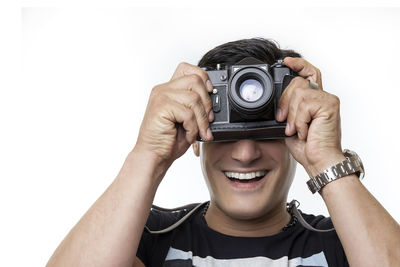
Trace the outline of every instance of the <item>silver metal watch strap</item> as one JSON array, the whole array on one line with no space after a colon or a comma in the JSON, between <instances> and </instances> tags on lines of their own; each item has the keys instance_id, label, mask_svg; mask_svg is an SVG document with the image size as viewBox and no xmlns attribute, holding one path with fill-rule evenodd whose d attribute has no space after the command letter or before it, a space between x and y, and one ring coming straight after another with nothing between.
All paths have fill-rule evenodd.
<instances>
[{"instance_id":1,"label":"silver metal watch strap","mask_svg":"<svg viewBox=\"0 0 400 267\"><path fill-rule=\"evenodd\" d=\"M307 181L307 184L310 190L313 194L319 191L326 185L331 182L335 180L351 174L356 173L360 179L360 173L363 172L363 167L361 162L359 158L349 154L349 150L345 150L344 153L347 159L325 170L321 173L314 177L310 177L310 180Z\"/></svg>"}]
</instances>

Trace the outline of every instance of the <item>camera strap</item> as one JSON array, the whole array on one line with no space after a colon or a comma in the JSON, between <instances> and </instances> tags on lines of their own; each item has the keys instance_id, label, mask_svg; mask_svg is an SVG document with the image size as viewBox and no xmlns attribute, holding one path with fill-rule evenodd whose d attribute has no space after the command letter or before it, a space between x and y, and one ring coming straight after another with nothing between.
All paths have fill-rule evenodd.
<instances>
[{"instance_id":1,"label":"camera strap","mask_svg":"<svg viewBox=\"0 0 400 267\"><path fill-rule=\"evenodd\" d=\"M300 204L297 200L292 200L289 204L288 202L288 207L289 209L302 225L305 228L309 230L322 233L334 231L335 230L334 228L326 229L319 229L315 228L305 221L305 220L299 211L298 208Z\"/></svg>"},{"instance_id":2,"label":"camera strap","mask_svg":"<svg viewBox=\"0 0 400 267\"><path fill-rule=\"evenodd\" d=\"M194 212L207 205L210 202L208 201L201 203L197 203L191 204L176 208L170 209L159 207L155 205L152 205L152 209L158 211L167 212L188 211L185 215L177 221L171 225L163 229L159 230L152 230L145 226L145 230L152 234L161 234L169 232L173 230L179 226L189 218ZM305 228L312 231L323 233L334 231L334 228L328 229L319 229L315 228L308 223L306 221L302 216L298 209L300 204L297 200L293 200L287 204L289 209L302 225Z\"/></svg>"},{"instance_id":3,"label":"camera strap","mask_svg":"<svg viewBox=\"0 0 400 267\"><path fill-rule=\"evenodd\" d=\"M145 228L149 233L154 234L161 234L169 232L173 230L179 226L185 221L197 210L204 206L209 202L207 201L208 202L190 204L183 206L171 209L164 208L156 206L157 205L152 205L152 209L155 210L165 212L167 212L188 211L185 215L176 222L173 224L164 229L158 230L150 230L146 225Z\"/></svg>"}]
</instances>

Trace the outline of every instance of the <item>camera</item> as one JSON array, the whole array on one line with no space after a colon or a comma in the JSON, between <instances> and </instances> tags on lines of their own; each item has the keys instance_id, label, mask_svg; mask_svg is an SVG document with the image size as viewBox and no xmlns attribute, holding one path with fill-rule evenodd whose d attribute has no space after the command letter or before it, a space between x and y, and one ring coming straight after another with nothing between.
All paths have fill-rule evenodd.
<instances>
[{"instance_id":1,"label":"camera","mask_svg":"<svg viewBox=\"0 0 400 267\"><path fill-rule=\"evenodd\" d=\"M277 122L275 116L278 102L284 90L290 82L297 74L283 64L283 60L279 60L273 65L266 64L252 57L247 57L233 65L222 67L219 63L215 69L205 69L213 86L213 91L210 95L212 102L215 118L210 127L214 137L214 141L228 141L244 139L276 139L286 137L285 132L286 122ZM202 141L200 137L198 140Z\"/></svg>"}]
</instances>

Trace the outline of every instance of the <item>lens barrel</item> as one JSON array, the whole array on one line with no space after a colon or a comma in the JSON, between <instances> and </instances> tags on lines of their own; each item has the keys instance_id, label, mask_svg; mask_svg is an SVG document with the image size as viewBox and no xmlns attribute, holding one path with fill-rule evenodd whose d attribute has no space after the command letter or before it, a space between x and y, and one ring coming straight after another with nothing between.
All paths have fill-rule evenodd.
<instances>
[{"instance_id":1,"label":"lens barrel","mask_svg":"<svg viewBox=\"0 0 400 267\"><path fill-rule=\"evenodd\" d=\"M273 108L273 100L275 94L273 80L269 73L259 68L251 67L246 67L236 72L232 78L230 83L228 97L232 107L245 118L254 119Z\"/></svg>"}]
</instances>

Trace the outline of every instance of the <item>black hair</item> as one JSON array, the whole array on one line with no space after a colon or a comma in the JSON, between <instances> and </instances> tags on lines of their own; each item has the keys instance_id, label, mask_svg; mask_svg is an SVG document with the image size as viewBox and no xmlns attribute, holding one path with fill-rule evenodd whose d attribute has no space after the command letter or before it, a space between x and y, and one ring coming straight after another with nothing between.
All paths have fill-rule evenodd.
<instances>
[{"instance_id":1,"label":"black hair","mask_svg":"<svg viewBox=\"0 0 400 267\"><path fill-rule=\"evenodd\" d=\"M226 43L218 46L206 53L201 59L198 64L199 67L204 67L212 69L216 69L216 64L220 64L223 66L232 65L247 57L253 57L263 62L271 65L275 63L278 59L282 59L288 56L293 57L301 57L300 54L292 50L279 49L279 44L275 41L262 38L252 38L250 39L243 39Z\"/></svg>"}]
</instances>

